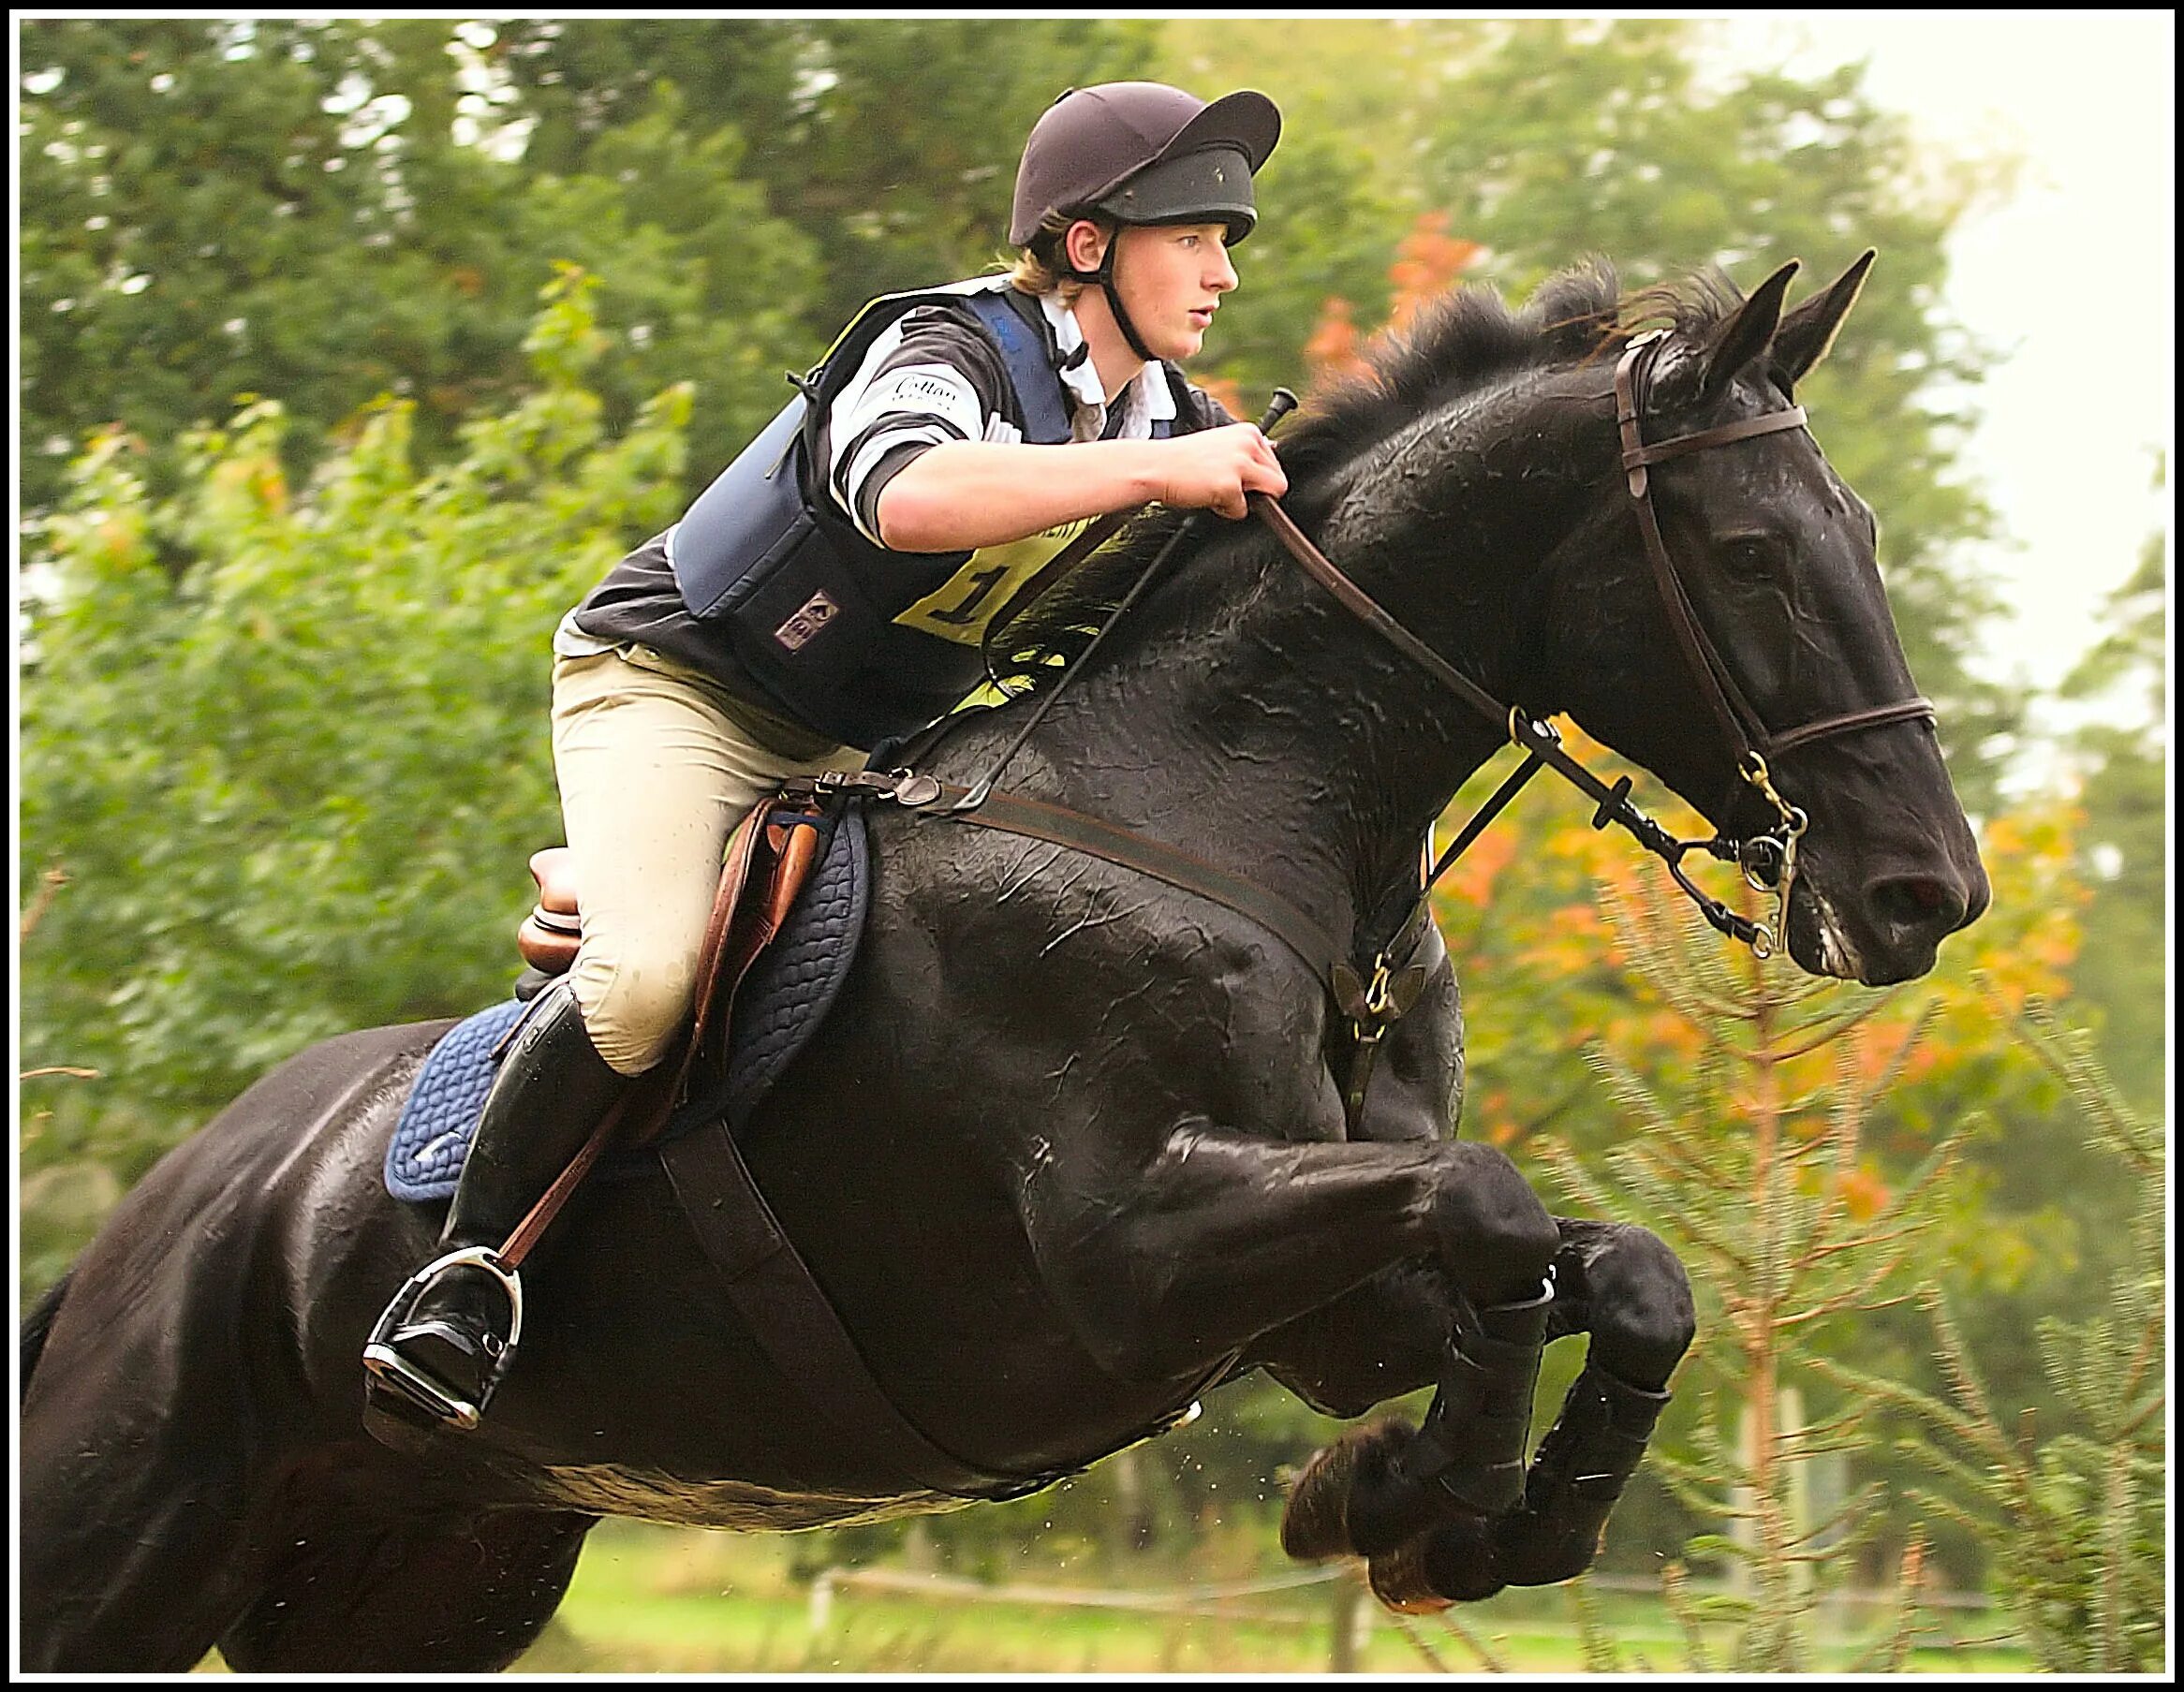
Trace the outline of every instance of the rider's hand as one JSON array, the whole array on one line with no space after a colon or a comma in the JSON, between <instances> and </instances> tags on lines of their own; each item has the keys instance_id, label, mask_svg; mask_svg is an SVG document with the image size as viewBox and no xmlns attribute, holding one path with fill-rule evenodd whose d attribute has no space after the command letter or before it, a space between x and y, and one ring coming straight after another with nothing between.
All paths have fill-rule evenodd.
<instances>
[{"instance_id":1,"label":"rider's hand","mask_svg":"<svg viewBox=\"0 0 2184 1692\"><path fill-rule=\"evenodd\" d=\"M1278 497L1287 491L1288 481L1269 441L1255 423L1240 422L1175 437L1162 444L1162 480L1158 499L1171 507L1212 509L1232 520L1247 516L1246 495L1257 492Z\"/></svg>"}]
</instances>

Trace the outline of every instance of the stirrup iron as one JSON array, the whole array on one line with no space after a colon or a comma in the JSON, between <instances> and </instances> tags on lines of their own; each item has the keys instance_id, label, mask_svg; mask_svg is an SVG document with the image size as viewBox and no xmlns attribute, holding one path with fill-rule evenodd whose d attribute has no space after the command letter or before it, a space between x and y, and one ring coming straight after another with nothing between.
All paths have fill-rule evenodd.
<instances>
[{"instance_id":1,"label":"stirrup iron","mask_svg":"<svg viewBox=\"0 0 2184 1692\"><path fill-rule=\"evenodd\" d=\"M519 1343L523 1325L523 1294L519 1273L506 1267L496 1252L482 1246L466 1246L443 1254L415 1273L395 1294L375 1326L362 1357L368 1375L406 1396L431 1414L465 1431L476 1430ZM396 1329L407 1323L423 1293L448 1272L465 1267L479 1269L495 1280L509 1300L510 1314L509 1334L493 1361L476 1405L451 1394L444 1386L408 1362L390 1343Z\"/></svg>"}]
</instances>

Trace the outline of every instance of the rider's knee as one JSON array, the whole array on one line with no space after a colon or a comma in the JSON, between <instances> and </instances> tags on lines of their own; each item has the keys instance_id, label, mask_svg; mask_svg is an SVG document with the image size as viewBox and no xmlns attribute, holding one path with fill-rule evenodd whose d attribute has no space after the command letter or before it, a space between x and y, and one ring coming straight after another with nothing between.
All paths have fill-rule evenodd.
<instances>
[{"instance_id":1,"label":"rider's knee","mask_svg":"<svg viewBox=\"0 0 2184 1692\"><path fill-rule=\"evenodd\" d=\"M1510 1158L1494 1148L1461 1140L1452 1148L1460 1158L1458 1170L1442 1185L1437 1219L1447 1262L1468 1292L1483 1302L1496 1303L1532 1296L1543 1279L1560 1241L1553 1217Z\"/></svg>"},{"instance_id":2,"label":"rider's knee","mask_svg":"<svg viewBox=\"0 0 2184 1692\"><path fill-rule=\"evenodd\" d=\"M650 1069L666 1056L691 1008L699 960L694 950L671 937L654 945L629 944L612 957L580 955L573 972L573 987L585 1027L599 1056L618 1073L633 1076Z\"/></svg>"}]
</instances>

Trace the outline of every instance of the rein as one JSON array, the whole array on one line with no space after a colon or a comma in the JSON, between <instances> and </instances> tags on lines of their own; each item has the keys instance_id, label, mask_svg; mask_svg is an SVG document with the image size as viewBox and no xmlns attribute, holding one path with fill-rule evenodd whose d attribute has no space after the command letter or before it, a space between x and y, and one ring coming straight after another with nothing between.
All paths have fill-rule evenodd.
<instances>
[{"instance_id":1,"label":"rein","mask_svg":"<svg viewBox=\"0 0 2184 1692\"><path fill-rule=\"evenodd\" d=\"M1525 754L1524 760L1465 827L1426 877L1419 904L1426 902L1436 882L1542 767L1551 768L1595 802L1594 829L1615 823L1661 861L1710 926L1765 958L1778 947L1786 922L1799 842L1808 826L1805 812L1784 801L1774 786L1766 757L1839 734L1937 716L1931 702L1919 697L1809 721L1778 734L1771 733L1747 699L1698 619L1669 552L1651 499L1649 466L1696 452L1808 424L1801 405L1647 445L1641 425L1641 389L1663 338L1660 331L1630 343L1617 364L1614 387L1624 471L1645 546L1672 629L1734 754L1739 775L1775 808L1777 826L1756 836L1678 840L1630 802L1628 775L1609 787L1565 752L1553 727L1493 697L1412 634L1326 558L1275 501L1255 493L1248 503L1305 570L1352 613L1447 689L1502 730ZM1700 889L1682 869L1682 858L1694 848L1740 865L1754 890L1775 892L1778 911L1772 923L1747 919Z\"/></svg>"},{"instance_id":2,"label":"rein","mask_svg":"<svg viewBox=\"0 0 2184 1692\"><path fill-rule=\"evenodd\" d=\"M1650 566L1675 636L1734 758L1739 777L1773 807L1777 823L1755 836L1679 840L1631 802L1631 777L1605 784L1567 752L1552 725L1494 697L1402 625L1321 552L1272 497L1254 493L1247 504L1305 570L1353 615L1505 735L1525 756L1424 875L1417 900L1365 973L1350 965L1349 949L1299 910L1246 879L1159 842L1060 806L992 792L994 781L1091 649L1056 684L998 759L967 789L906 770L822 774L811 788L889 799L921 815L950 817L1056 844L1137 871L1229 907L1276 934L1321 979L1352 1025L1358 1052L1345 1093L1346 1118L1354 1131L1379 1042L1423 992L1427 971L1412 961L1427 925L1431 893L1438 881L1541 769L1552 769L1595 802L1593 828L1619 827L1659 859L1710 926L1766 959L1783 938L1807 817L1775 788L1767 758L1833 736L1937 716L1932 703L1919 697L1825 716L1773 733L1744 696L1696 614L1668 550L1651 497L1649 467L1684 456L1808 424L1801 405L1648 444L1642 432L1643 393L1665 331L1629 342L1616 370L1614 388L1623 470ZM1752 890L1776 895L1773 921L1748 919L1697 886L1682 864L1693 850L1739 865ZM1182 537L1178 532L1099 632L1102 638L1157 574ZM1295 401L1279 390L1267 426Z\"/></svg>"}]
</instances>

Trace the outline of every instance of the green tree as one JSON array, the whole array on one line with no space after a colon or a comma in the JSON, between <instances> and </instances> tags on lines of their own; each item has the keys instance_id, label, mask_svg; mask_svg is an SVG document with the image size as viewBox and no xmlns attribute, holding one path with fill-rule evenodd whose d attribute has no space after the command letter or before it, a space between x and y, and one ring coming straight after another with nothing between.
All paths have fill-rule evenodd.
<instances>
[{"instance_id":1,"label":"green tree","mask_svg":"<svg viewBox=\"0 0 2184 1692\"><path fill-rule=\"evenodd\" d=\"M2165 538L2150 536L2132 576L2111 595L2104 612L2108 632L2063 683L2064 698L2099 705L2101 715L2074 735L2076 760L2083 771L2080 800L2089 818L2081 839L2082 870L2094 890L2076 981L2081 1002L2098 1011L2107 1060L2128 1096L2147 1104L2161 1098L2167 1075L2164 1052L2166 960L2160 937L2169 934L2164 877L2167 859L2164 828L2168 798L2165 672L2167 574Z\"/></svg>"},{"instance_id":2,"label":"green tree","mask_svg":"<svg viewBox=\"0 0 2184 1692\"><path fill-rule=\"evenodd\" d=\"M665 390L618 441L603 437L600 402L583 383L600 345L589 279L571 270L552 284L528 342L538 388L506 413L467 422L455 463L425 472L411 460L411 405L380 405L307 489L293 492L280 466L281 408L263 401L190 441L178 495L153 497L128 436L106 434L76 465L74 496L38 536L46 556L22 671L21 826L25 905L50 868L65 874L21 947L23 1065L95 1068L99 1078L25 1081L33 1119L24 1167L98 1159L129 1179L208 1110L308 1041L357 1027L466 1012L505 993L518 964L509 937L530 897L516 865L560 834L547 747L548 635L559 615L673 499L690 398L686 386Z\"/></svg>"},{"instance_id":3,"label":"green tree","mask_svg":"<svg viewBox=\"0 0 2184 1692\"><path fill-rule=\"evenodd\" d=\"M2010 181L2004 165L1935 160L1913 143L1905 120L1875 107L1854 65L1806 81L1776 73L1745 73L1710 86L1696 66L1700 24L1669 19L1604 23L1550 20L1505 25L1494 50L1465 58L1442 84L1423 168L1430 202L1451 213L1451 232L1486 244L1481 275L1518 293L1586 252L1610 255L1629 284L1645 284L1714 263L1749 280L1799 257L1815 284L1833 278L1867 244L1881 252L1847 332L1801 390L1833 463L1881 515L1881 561L1914 675L1939 704L1953 770L1975 811L1994 808L1989 741L2020 726L2020 702L1967 668L1998 602L1964 550L1991 534L1995 518L1982 496L1953 475L1954 455L1968 419L1963 406L1993 357L1946 318L1941 301L1949 228Z\"/></svg>"},{"instance_id":4,"label":"green tree","mask_svg":"<svg viewBox=\"0 0 2184 1692\"><path fill-rule=\"evenodd\" d=\"M1992 1552L1992 1582L2042 1669L2073 1674L2158 1671L2165 1646L2165 1336L2169 1317L2164 1264L2168 1183L2163 1133L2130 1109L2111 1083L2086 1032L2064 1026L2051 1007L2034 1000L2015 1021L2019 1038L2068 1088L2093 1148L2123 1168L2133 1192L2122 1261L2106 1286L2103 1307L2081 1322L2049 1317L2037 1324L2044 1371L2062 1415L2022 1404L2013 1424L1985 1383L1942 1287L1929 1280L1922 1299L1945 1366L1945 1389L1929 1392L1837 1369L1829 1372L1853 1389L1903 1407L1932 1438L1905 1441L1907 1454L1951 1483L1945 1494L1926 1494L1926 1505L1974 1532Z\"/></svg>"},{"instance_id":5,"label":"green tree","mask_svg":"<svg viewBox=\"0 0 2184 1692\"><path fill-rule=\"evenodd\" d=\"M696 383L707 460L723 460L788 397L781 372L808 362L820 344L801 315L818 272L813 244L770 213L763 186L743 180L743 132L725 118L695 123L673 83L651 84L574 172L546 172L512 155L533 121L486 57L492 28L440 20L175 22L121 19L40 22L26 27L22 158L25 499L36 509L59 497L61 465L95 427L116 421L148 445L154 491L170 487L182 435L225 416L243 393L278 394L288 421L283 462L303 476L344 420L384 394L412 401L412 448L427 464L454 453L463 419L509 404L527 379L522 345L535 295L559 259L582 262L601 279L598 318L611 332L591 376L611 429L626 428L648 396L678 379Z\"/></svg>"},{"instance_id":6,"label":"green tree","mask_svg":"<svg viewBox=\"0 0 2184 1692\"><path fill-rule=\"evenodd\" d=\"M1587 1056L1634 1135L1603 1156L1582 1160L1565 1145L1544 1151L1555 1185L1589 1214L1644 1222L1672 1246L1691 1271L1700 1307L1697 1341L1678 1376L1687 1407L1652 1459L1679 1496L1718 1530L1692 1538L1689 1552L1728 1560L1746 1576L1746 1595L1685 1605L1672 1583L1668 1596L1691 1619L1733 1619L1728 1666L1741 1671L1794 1671L1814 1667L1812 1618L1821 1595L1852 1568L1852 1552L1878 1526L1882 1488L1874 1482L1836 1508L1814 1506L1808 1466L1821 1454L1863 1449L1862 1420L1878 1395L1863 1386L1808 1414L1801 1390L1831 1334L1888 1302L1941 1231L1956 1146L1944 1137L1898 1180L1882 1175L1870 1119L1925 1034L1924 1022L1899 1034L1882 1017L1892 996L1798 978L1784 961L1729 956L1675 891L1649 879L1637 896L1606 883L1601 905L1629 967L1691 1037L1690 1062L1663 1069L1653 1039L1634 1061L1607 1037L1591 1042ZM1707 1654L1694 1648L1692 1669L1711 1669Z\"/></svg>"},{"instance_id":7,"label":"green tree","mask_svg":"<svg viewBox=\"0 0 2184 1692\"><path fill-rule=\"evenodd\" d=\"M445 439L485 385L513 378L530 295L545 275L520 276L498 257L507 174L483 154L452 146L432 123L457 97L442 24L286 21L33 20L22 27L25 91L21 109L23 496L35 509L59 497L63 468L93 429L116 421L152 445L162 482L172 463L165 449L186 430L226 415L243 392L274 392L313 437L384 390L413 399L421 430Z\"/></svg>"}]
</instances>

